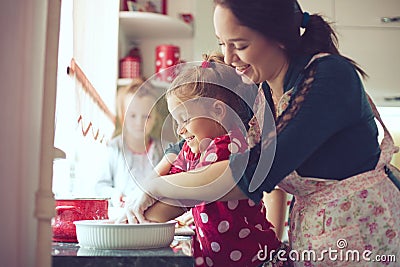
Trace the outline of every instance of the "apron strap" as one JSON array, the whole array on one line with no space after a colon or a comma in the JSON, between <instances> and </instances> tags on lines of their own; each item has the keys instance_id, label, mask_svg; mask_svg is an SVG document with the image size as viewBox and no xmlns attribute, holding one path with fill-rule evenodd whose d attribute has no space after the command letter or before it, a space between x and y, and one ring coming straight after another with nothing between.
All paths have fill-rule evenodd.
<instances>
[{"instance_id":1,"label":"apron strap","mask_svg":"<svg viewBox=\"0 0 400 267\"><path fill-rule=\"evenodd\" d=\"M317 54L316 54L312 57L308 63L304 68L305 69L307 69L316 59L321 58L327 56L331 55L329 54L331 53L319 53Z\"/></svg>"},{"instance_id":2,"label":"apron strap","mask_svg":"<svg viewBox=\"0 0 400 267\"><path fill-rule=\"evenodd\" d=\"M384 131L384 137L381 143L381 156L376 167L376 169L383 168L386 166L385 165L389 164L392 158L393 154L398 152L399 148L395 146L394 141L389 131L382 120L378 110L372 99L367 92L365 92L367 96L369 102L375 116L375 117L381 125Z\"/></svg>"},{"instance_id":3,"label":"apron strap","mask_svg":"<svg viewBox=\"0 0 400 267\"><path fill-rule=\"evenodd\" d=\"M247 133L247 141L249 148L252 148L261 141L262 129L263 129L264 121L264 115L266 108L266 100L265 95L262 88L262 83L260 83L257 95L254 102L253 106L253 110L254 114L248 124L249 125L249 129Z\"/></svg>"},{"instance_id":4,"label":"apron strap","mask_svg":"<svg viewBox=\"0 0 400 267\"><path fill-rule=\"evenodd\" d=\"M369 94L365 91L365 95L366 94L371 107L376 118L378 120L382 127L384 131L384 138L386 137L389 139L390 143L394 144L393 138L392 137L390 133L384 123L377 108Z\"/></svg>"}]
</instances>

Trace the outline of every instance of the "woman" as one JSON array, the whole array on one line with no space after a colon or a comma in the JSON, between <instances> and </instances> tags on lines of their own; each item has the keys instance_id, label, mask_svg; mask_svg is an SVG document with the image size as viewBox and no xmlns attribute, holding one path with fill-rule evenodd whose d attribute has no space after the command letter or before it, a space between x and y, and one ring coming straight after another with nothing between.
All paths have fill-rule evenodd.
<instances>
[{"instance_id":1,"label":"woman","mask_svg":"<svg viewBox=\"0 0 400 267\"><path fill-rule=\"evenodd\" d=\"M164 198L204 200L208 201L250 198L257 203L261 200L264 191L270 192L278 186L295 196L295 203L291 212L289 237L292 249L298 251L313 250L317 258L295 258L297 265L318 266L341 265L345 266L360 265L360 263L343 258L334 260L325 254L326 250L358 251L363 266L372 265L376 255L397 255L400 245L400 193L394 183L396 179L387 167L392 156L397 150L390 135L384 126L385 136L380 146L377 140L378 132L374 116L382 123L375 107L365 92L358 74L367 76L353 61L339 54L336 44L336 37L330 25L319 16L302 12L294 0L215 0L214 22L215 30L227 63L234 66L245 82L249 80L261 86L255 104L256 117L253 121L251 135L254 145L250 152L231 156L231 160L213 163L194 180L196 173L175 174L150 181L146 186L149 195L144 194L126 207L128 213L141 221L145 220L142 213L158 199ZM269 123L269 107L276 122L276 131L271 131ZM361 256L366 250L372 252L366 259ZM262 136L257 134L263 120ZM264 96L267 101L266 108L262 109ZM249 160L245 172L240 168ZM305 29L304 34L300 35L300 27ZM256 115L265 115L263 119Z\"/></svg>"}]
</instances>

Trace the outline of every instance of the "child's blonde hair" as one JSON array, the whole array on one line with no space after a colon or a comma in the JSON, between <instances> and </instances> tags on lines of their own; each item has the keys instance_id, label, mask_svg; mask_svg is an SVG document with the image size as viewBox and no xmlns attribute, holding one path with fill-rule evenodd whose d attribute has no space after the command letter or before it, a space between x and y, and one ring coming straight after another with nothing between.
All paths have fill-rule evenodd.
<instances>
[{"instance_id":1,"label":"child's blonde hair","mask_svg":"<svg viewBox=\"0 0 400 267\"><path fill-rule=\"evenodd\" d=\"M249 119L253 116L251 110L249 107L249 102L243 99L240 92L243 92L243 88L244 84L240 76L236 74L234 69L224 63L223 56L221 53L215 52L208 55L204 53L203 58L204 60L200 66L194 66L184 70L176 77L166 93L166 98L173 95L182 101L186 101L192 99L204 97L218 100L229 106L239 117L247 129Z\"/></svg>"},{"instance_id":2,"label":"child's blonde hair","mask_svg":"<svg viewBox=\"0 0 400 267\"><path fill-rule=\"evenodd\" d=\"M147 81L146 84L144 78L135 78L129 85L118 89L117 93L116 102L116 127L113 136L121 135L124 121L125 114L126 112L125 101L127 97L149 97L154 99L154 106L152 110L153 114L155 117L155 123L153 128L150 132L149 135L154 138L158 138L160 129L159 128L161 112L166 113L163 111L164 101L158 95L155 88L153 88Z\"/></svg>"}]
</instances>

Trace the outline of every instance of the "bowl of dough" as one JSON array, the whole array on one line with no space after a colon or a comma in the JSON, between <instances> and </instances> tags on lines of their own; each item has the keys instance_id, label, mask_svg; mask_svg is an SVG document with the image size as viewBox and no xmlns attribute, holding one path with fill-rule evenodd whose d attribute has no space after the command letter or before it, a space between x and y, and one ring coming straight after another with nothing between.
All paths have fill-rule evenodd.
<instances>
[{"instance_id":1,"label":"bowl of dough","mask_svg":"<svg viewBox=\"0 0 400 267\"><path fill-rule=\"evenodd\" d=\"M80 221L75 221L77 238L79 243L79 246L84 248L107 249L143 249L169 247L174 238L176 221L170 221L163 223L124 224L114 224L114 222L109 220L82 220Z\"/></svg>"}]
</instances>

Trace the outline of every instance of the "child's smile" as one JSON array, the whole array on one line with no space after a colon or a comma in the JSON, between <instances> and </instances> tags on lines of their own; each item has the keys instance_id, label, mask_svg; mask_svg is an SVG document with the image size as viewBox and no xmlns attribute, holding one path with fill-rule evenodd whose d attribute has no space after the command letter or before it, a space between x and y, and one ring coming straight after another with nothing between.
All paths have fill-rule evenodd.
<instances>
[{"instance_id":1,"label":"child's smile","mask_svg":"<svg viewBox=\"0 0 400 267\"><path fill-rule=\"evenodd\" d=\"M200 144L204 139L209 140L226 133L221 131L221 127L217 127L217 123L210 114L210 110L204 107L203 103L197 99L193 99L183 102L174 96L170 96L167 100L168 108L172 116L178 125L177 133L187 142L193 153L201 153Z\"/></svg>"}]
</instances>

